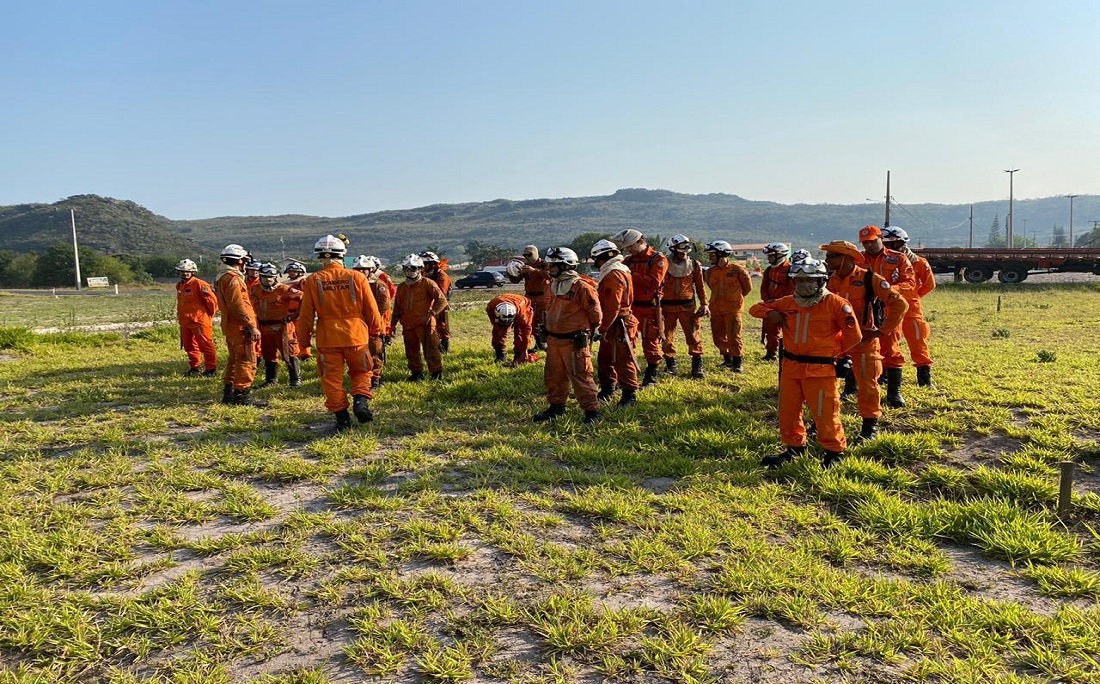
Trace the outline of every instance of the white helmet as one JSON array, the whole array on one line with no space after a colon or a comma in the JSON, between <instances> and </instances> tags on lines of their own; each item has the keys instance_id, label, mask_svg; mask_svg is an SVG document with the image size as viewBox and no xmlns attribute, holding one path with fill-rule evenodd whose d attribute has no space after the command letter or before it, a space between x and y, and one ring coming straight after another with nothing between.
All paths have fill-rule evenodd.
<instances>
[{"instance_id":1,"label":"white helmet","mask_svg":"<svg viewBox=\"0 0 1100 684\"><path fill-rule=\"evenodd\" d=\"M547 264L558 264L563 265L569 269L576 268L580 262L579 258L575 251L567 247L552 247L547 250L546 257Z\"/></svg>"},{"instance_id":2,"label":"white helmet","mask_svg":"<svg viewBox=\"0 0 1100 684\"><path fill-rule=\"evenodd\" d=\"M279 271L277 265L273 263L267 262L259 266L258 271L259 276L264 277L270 277L277 278L279 275Z\"/></svg>"},{"instance_id":3,"label":"white helmet","mask_svg":"<svg viewBox=\"0 0 1100 684\"><path fill-rule=\"evenodd\" d=\"M174 270L181 272L196 272L198 268L194 261L187 259L183 259L177 263Z\"/></svg>"},{"instance_id":4,"label":"white helmet","mask_svg":"<svg viewBox=\"0 0 1100 684\"><path fill-rule=\"evenodd\" d=\"M590 257L594 259L603 256L613 256L622 252L615 244L610 241L605 239L601 239L594 244L590 251Z\"/></svg>"},{"instance_id":5,"label":"white helmet","mask_svg":"<svg viewBox=\"0 0 1100 684\"><path fill-rule=\"evenodd\" d=\"M810 254L808 250L804 249L800 249L795 251L794 251L791 257L792 264L800 262L810 258Z\"/></svg>"},{"instance_id":6,"label":"white helmet","mask_svg":"<svg viewBox=\"0 0 1100 684\"><path fill-rule=\"evenodd\" d=\"M305 267L301 263L294 261L290 261L285 267L283 273L288 275L294 272L299 272L303 274L307 272Z\"/></svg>"},{"instance_id":7,"label":"white helmet","mask_svg":"<svg viewBox=\"0 0 1100 684\"><path fill-rule=\"evenodd\" d=\"M721 255L728 256L732 254L733 250L732 246L728 241L722 240L716 240L707 244L704 250L706 252L715 252Z\"/></svg>"},{"instance_id":8,"label":"white helmet","mask_svg":"<svg viewBox=\"0 0 1100 684\"><path fill-rule=\"evenodd\" d=\"M895 226L892 226L882 229L882 240L885 242L899 242L908 243L910 239L906 231L899 227Z\"/></svg>"},{"instance_id":9,"label":"white helmet","mask_svg":"<svg viewBox=\"0 0 1100 684\"><path fill-rule=\"evenodd\" d=\"M229 259L237 260L242 259L247 259L249 256L248 250L237 244L228 244L222 251L220 257L222 260Z\"/></svg>"},{"instance_id":10,"label":"white helmet","mask_svg":"<svg viewBox=\"0 0 1100 684\"><path fill-rule=\"evenodd\" d=\"M505 269L508 275L514 278L519 277L523 264L517 261L510 261L507 265Z\"/></svg>"},{"instance_id":11,"label":"white helmet","mask_svg":"<svg viewBox=\"0 0 1100 684\"><path fill-rule=\"evenodd\" d=\"M797 262L793 262L788 274L792 278L799 276L808 276L812 278L828 279L828 273L824 262L810 258L808 258Z\"/></svg>"},{"instance_id":12,"label":"white helmet","mask_svg":"<svg viewBox=\"0 0 1100 684\"><path fill-rule=\"evenodd\" d=\"M784 257L788 256L790 253L790 246L786 244L778 242L774 242L766 245L762 251L766 256L777 255Z\"/></svg>"},{"instance_id":13,"label":"white helmet","mask_svg":"<svg viewBox=\"0 0 1100 684\"><path fill-rule=\"evenodd\" d=\"M518 311L515 305L509 302L501 302L494 309L495 318L497 323L503 325L511 325L516 317Z\"/></svg>"},{"instance_id":14,"label":"white helmet","mask_svg":"<svg viewBox=\"0 0 1100 684\"><path fill-rule=\"evenodd\" d=\"M423 251L419 255L425 263L437 263L441 261L440 257L434 252L430 251Z\"/></svg>"},{"instance_id":15,"label":"white helmet","mask_svg":"<svg viewBox=\"0 0 1100 684\"><path fill-rule=\"evenodd\" d=\"M686 236L682 234L677 234L670 237L666 242L666 249L670 251L674 250L679 251L690 252L694 247L690 239Z\"/></svg>"},{"instance_id":16,"label":"white helmet","mask_svg":"<svg viewBox=\"0 0 1100 684\"><path fill-rule=\"evenodd\" d=\"M316 241L314 251L318 258L342 258L346 255L347 246L344 241L330 234Z\"/></svg>"},{"instance_id":17,"label":"white helmet","mask_svg":"<svg viewBox=\"0 0 1100 684\"><path fill-rule=\"evenodd\" d=\"M424 261L418 254L411 254L404 258L401 264L402 269L413 268L418 268L422 269L424 266Z\"/></svg>"},{"instance_id":18,"label":"white helmet","mask_svg":"<svg viewBox=\"0 0 1100 684\"><path fill-rule=\"evenodd\" d=\"M374 267L373 261L373 257L365 255L360 255L354 259L351 267L354 269L370 269Z\"/></svg>"},{"instance_id":19,"label":"white helmet","mask_svg":"<svg viewBox=\"0 0 1100 684\"><path fill-rule=\"evenodd\" d=\"M623 249L636 243L644 237L642 233L635 229L626 229L610 237L610 241L614 243Z\"/></svg>"}]
</instances>

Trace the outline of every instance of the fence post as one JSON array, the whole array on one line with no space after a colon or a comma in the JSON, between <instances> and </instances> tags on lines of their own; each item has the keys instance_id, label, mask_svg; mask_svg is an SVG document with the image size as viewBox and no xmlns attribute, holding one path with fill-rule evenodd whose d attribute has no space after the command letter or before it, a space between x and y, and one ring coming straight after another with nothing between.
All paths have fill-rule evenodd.
<instances>
[{"instance_id":1,"label":"fence post","mask_svg":"<svg viewBox=\"0 0 1100 684\"><path fill-rule=\"evenodd\" d=\"M1058 506L1057 510L1060 517L1065 515L1070 511L1072 496L1072 489L1075 465L1073 461L1067 461L1059 463L1060 472Z\"/></svg>"}]
</instances>

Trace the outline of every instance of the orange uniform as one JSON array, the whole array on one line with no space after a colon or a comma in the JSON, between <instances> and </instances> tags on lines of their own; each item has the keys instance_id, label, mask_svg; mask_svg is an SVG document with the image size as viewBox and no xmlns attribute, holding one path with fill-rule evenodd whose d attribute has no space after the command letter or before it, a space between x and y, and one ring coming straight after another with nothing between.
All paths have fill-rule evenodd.
<instances>
[{"instance_id":1,"label":"orange uniform","mask_svg":"<svg viewBox=\"0 0 1100 684\"><path fill-rule=\"evenodd\" d=\"M415 281L406 280L397 286L393 315L393 326L401 325L408 367L413 374L422 374L425 360L431 373L441 373L443 368L438 335L436 329L436 316L447 308L447 301L438 285L430 279L422 276Z\"/></svg>"},{"instance_id":2,"label":"orange uniform","mask_svg":"<svg viewBox=\"0 0 1100 684\"><path fill-rule=\"evenodd\" d=\"M366 277L333 261L329 261L318 271L306 277L302 287L302 300L298 328L301 344L309 345L312 336L316 334L318 358L318 369L325 397L325 408L334 413L347 410L349 405L343 382L345 364L350 378L352 395L373 398L371 387L372 363L368 348L370 338L380 336L383 332L381 316Z\"/></svg>"},{"instance_id":3,"label":"orange uniform","mask_svg":"<svg viewBox=\"0 0 1100 684\"><path fill-rule=\"evenodd\" d=\"M506 344L506 336L509 328L497 324L495 311L498 304L509 303L515 306L517 313L511 327L513 331L513 358L516 362L526 360L533 330L534 312L530 302L525 296L512 293L506 293L493 298L489 302L486 308L486 313L492 326L492 334L491 343L494 350L503 352Z\"/></svg>"},{"instance_id":4,"label":"orange uniform","mask_svg":"<svg viewBox=\"0 0 1100 684\"><path fill-rule=\"evenodd\" d=\"M372 387L379 387L384 369L386 337L392 336L392 327L391 322L393 299L396 290L388 276L383 280L384 273L379 273L377 278L370 282L371 291L382 319L381 335L370 337L369 350L372 357Z\"/></svg>"},{"instance_id":5,"label":"orange uniform","mask_svg":"<svg viewBox=\"0 0 1100 684\"><path fill-rule=\"evenodd\" d=\"M286 363L296 355L296 344L289 334L288 321L292 311L298 311L303 297L301 291L292 289L286 284L278 284L269 292L258 286L250 289L250 297L258 322L261 335L261 356L265 361L272 362L281 357Z\"/></svg>"},{"instance_id":6,"label":"orange uniform","mask_svg":"<svg viewBox=\"0 0 1100 684\"><path fill-rule=\"evenodd\" d=\"M545 325L545 311L549 285L551 280L546 270L546 265L544 259L537 259L533 265L522 264L519 276L507 276L508 280L514 284L523 281L525 295L531 303L534 311L534 323L536 332Z\"/></svg>"},{"instance_id":7,"label":"orange uniform","mask_svg":"<svg viewBox=\"0 0 1100 684\"><path fill-rule=\"evenodd\" d=\"M202 365L206 371L213 371L216 367L216 350L213 340L212 319L218 310L217 299L210 285L197 277L192 277L187 280L177 283L177 316L181 333L181 347L187 354L190 367L195 370Z\"/></svg>"},{"instance_id":8,"label":"orange uniform","mask_svg":"<svg viewBox=\"0 0 1100 684\"><path fill-rule=\"evenodd\" d=\"M378 271L378 281L384 284L387 289L389 296L389 306L386 310L382 312L386 326L386 335L393 335L392 318L392 314L393 304L397 289L395 284L390 276L386 272Z\"/></svg>"},{"instance_id":9,"label":"orange uniform","mask_svg":"<svg viewBox=\"0 0 1100 684\"><path fill-rule=\"evenodd\" d=\"M913 266L904 254L884 247L879 253L873 256L866 252L862 252L862 259L857 265L868 269L882 277L908 301L917 288ZM881 350L884 368L903 368L904 358L899 347L900 331L894 333L881 339Z\"/></svg>"},{"instance_id":10,"label":"orange uniform","mask_svg":"<svg viewBox=\"0 0 1100 684\"><path fill-rule=\"evenodd\" d=\"M647 245L646 250L638 254L624 259L624 263L631 270L634 293L632 312L639 322L644 355L648 363L652 365L658 364L662 357L661 342L664 335L664 327L661 317L660 303L665 279L669 264L667 257Z\"/></svg>"},{"instance_id":11,"label":"orange uniform","mask_svg":"<svg viewBox=\"0 0 1100 684\"><path fill-rule=\"evenodd\" d=\"M217 279L214 286L218 307L222 311L221 327L227 343L228 359L223 379L223 384L231 386L233 390L241 391L251 388L255 376L256 366L256 345L251 337L252 333L258 333L257 320L248 293L243 274L236 268L228 267Z\"/></svg>"},{"instance_id":12,"label":"orange uniform","mask_svg":"<svg viewBox=\"0 0 1100 684\"><path fill-rule=\"evenodd\" d=\"M312 357L312 351L310 346L306 345L301 345L298 340L297 327L297 320L300 314L301 299L292 303L291 309L289 313L287 327L287 335L298 358L304 360ZM301 292L305 277L286 283L292 291Z\"/></svg>"},{"instance_id":13,"label":"orange uniform","mask_svg":"<svg viewBox=\"0 0 1100 684\"><path fill-rule=\"evenodd\" d=\"M745 297L752 291L752 283L748 271L741 265L728 259L725 264L712 265L706 272L705 279L711 291L710 305L713 342L723 356L743 358L742 315Z\"/></svg>"},{"instance_id":14,"label":"orange uniform","mask_svg":"<svg viewBox=\"0 0 1100 684\"><path fill-rule=\"evenodd\" d=\"M835 272L828 280L828 289L846 300L851 304L864 332L877 328L884 337L897 332L908 309L905 299L880 276L859 267L855 267L846 277ZM878 418L882 415L880 390L877 380L882 372L882 357L880 353L879 337L867 337L848 352L852 359L852 368L858 387L858 414L864 418ZM885 305L885 316L881 325L875 326L872 308L867 304L868 276L871 280L870 287L873 298L881 300Z\"/></svg>"},{"instance_id":15,"label":"orange uniform","mask_svg":"<svg viewBox=\"0 0 1100 684\"><path fill-rule=\"evenodd\" d=\"M836 381L835 360L861 341L861 330L852 306L839 295L828 293L816 304L803 308L792 295L770 302L760 302L750 307L750 315L763 319L773 310L785 316L781 325L784 344L781 362L778 413L781 441L789 447L801 447L806 444L807 436L803 419L803 403L808 407L817 427L819 443L828 451L840 453L847 447L840 419L840 400Z\"/></svg>"},{"instance_id":16,"label":"orange uniform","mask_svg":"<svg viewBox=\"0 0 1100 684\"><path fill-rule=\"evenodd\" d=\"M592 283L578 276L577 278L551 281L546 311L547 346L544 378L549 404L561 406L566 403L571 385L578 402L585 411L597 411L599 405L596 386L594 381L590 346L584 343L578 348L576 334L588 334L600 326L602 318L601 309L596 290Z\"/></svg>"},{"instance_id":17,"label":"orange uniform","mask_svg":"<svg viewBox=\"0 0 1100 684\"><path fill-rule=\"evenodd\" d=\"M689 355L695 357L704 355L699 309L707 304L702 265L698 261L687 257L683 265L671 260L663 283L663 294L660 305L664 324L663 355L666 359L676 358L676 349L673 341L676 328L678 324L683 331Z\"/></svg>"},{"instance_id":18,"label":"orange uniform","mask_svg":"<svg viewBox=\"0 0 1100 684\"><path fill-rule=\"evenodd\" d=\"M451 279L444 269L442 264L431 278L438 286L443 295L444 299L448 301L451 294ZM438 337L441 341L450 339L448 308L447 306L436 316Z\"/></svg>"},{"instance_id":19,"label":"orange uniform","mask_svg":"<svg viewBox=\"0 0 1100 684\"><path fill-rule=\"evenodd\" d=\"M901 328L907 343L913 365L918 368L932 365L933 361L930 355L927 341L930 335L930 328L924 316L921 299L936 288L935 277L927 260L911 252L907 249L905 253L912 263L916 286L906 297L909 307Z\"/></svg>"},{"instance_id":20,"label":"orange uniform","mask_svg":"<svg viewBox=\"0 0 1100 684\"><path fill-rule=\"evenodd\" d=\"M768 266L763 272L760 287L761 300L766 302L775 300L795 294L793 282L789 277L790 261L785 259L780 263ZM764 318L762 330L766 352L772 354L777 351L780 334L780 326Z\"/></svg>"},{"instance_id":21,"label":"orange uniform","mask_svg":"<svg viewBox=\"0 0 1100 684\"><path fill-rule=\"evenodd\" d=\"M602 391L609 397L616 382L623 388L636 391L639 387L638 374L639 370L635 356L635 340L638 330L638 322L632 313L633 291L632 275L623 267L606 269L600 276L597 289L602 318L598 329L602 336L597 357L598 374Z\"/></svg>"}]
</instances>

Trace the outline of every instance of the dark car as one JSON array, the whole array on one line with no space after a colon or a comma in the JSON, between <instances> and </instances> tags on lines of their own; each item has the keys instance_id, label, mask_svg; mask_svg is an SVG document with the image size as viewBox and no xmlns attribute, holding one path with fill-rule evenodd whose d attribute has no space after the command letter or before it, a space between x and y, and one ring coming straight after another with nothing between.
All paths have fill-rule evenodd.
<instances>
[{"instance_id":1,"label":"dark car","mask_svg":"<svg viewBox=\"0 0 1100 684\"><path fill-rule=\"evenodd\" d=\"M501 273L489 271L477 271L458 280L453 283L453 287L460 289L464 289L478 287L503 287L505 283L505 278Z\"/></svg>"}]
</instances>

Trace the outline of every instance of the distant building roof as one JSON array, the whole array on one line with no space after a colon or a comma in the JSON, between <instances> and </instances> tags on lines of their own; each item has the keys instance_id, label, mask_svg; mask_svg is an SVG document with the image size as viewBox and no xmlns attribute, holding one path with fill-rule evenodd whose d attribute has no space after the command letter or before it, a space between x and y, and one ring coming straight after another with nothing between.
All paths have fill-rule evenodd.
<instances>
[{"instance_id":1,"label":"distant building roof","mask_svg":"<svg viewBox=\"0 0 1100 684\"><path fill-rule=\"evenodd\" d=\"M768 243L761 243L757 244L747 244L731 245L731 248L735 251L751 251L762 250Z\"/></svg>"}]
</instances>

